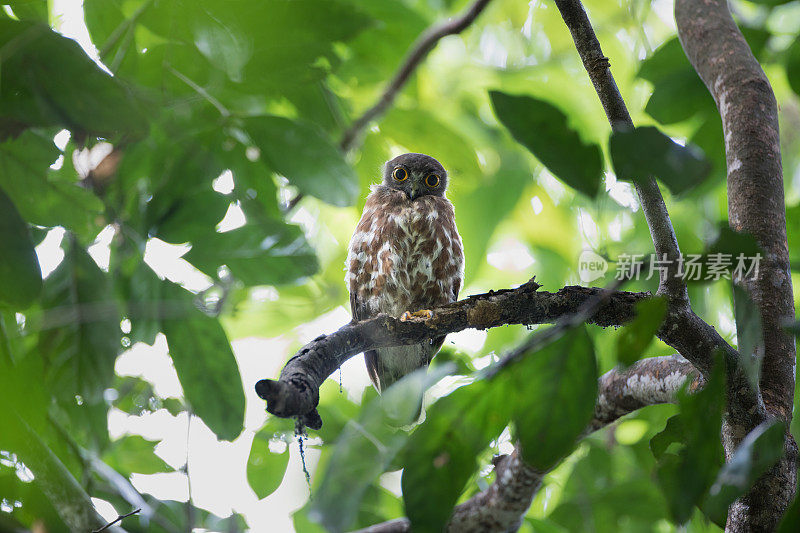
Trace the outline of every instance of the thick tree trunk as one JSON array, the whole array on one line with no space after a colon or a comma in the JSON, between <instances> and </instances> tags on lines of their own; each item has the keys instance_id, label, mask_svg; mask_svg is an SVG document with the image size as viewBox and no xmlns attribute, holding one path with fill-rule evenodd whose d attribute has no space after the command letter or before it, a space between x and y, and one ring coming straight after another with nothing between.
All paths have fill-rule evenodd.
<instances>
[{"instance_id":1,"label":"thick tree trunk","mask_svg":"<svg viewBox=\"0 0 800 533\"><path fill-rule=\"evenodd\" d=\"M675 13L680 40L689 59L715 99L722 119L727 165L729 223L733 229L753 234L765 253L756 278L741 282L759 309L763 326L764 352L760 384L762 396L768 413L789 423L791 419L795 378L795 339L782 328L795 317L789 265L777 107L775 98L768 80L732 18L725 0L676 0ZM754 486L752 490L731 507L727 527L728 531L758 531L774 529L795 492L797 446L787 433L786 457ZM728 423L724 429L723 439L728 457L751 428Z\"/></svg>"}]
</instances>

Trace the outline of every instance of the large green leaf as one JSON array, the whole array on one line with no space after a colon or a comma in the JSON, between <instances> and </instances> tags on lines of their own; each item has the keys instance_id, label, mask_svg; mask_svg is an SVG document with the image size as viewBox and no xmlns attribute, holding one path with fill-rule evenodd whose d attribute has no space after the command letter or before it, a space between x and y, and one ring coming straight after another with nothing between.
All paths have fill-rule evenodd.
<instances>
[{"instance_id":1,"label":"large green leaf","mask_svg":"<svg viewBox=\"0 0 800 533\"><path fill-rule=\"evenodd\" d=\"M160 219L154 232L162 240L173 243L183 243L189 241L194 241L212 233L223 218L230 204L230 199L210 189L195 192L177 200Z\"/></svg>"},{"instance_id":2,"label":"large green leaf","mask_svg":"<svg viewBox=\"0 0 800 533\"><path fill-rule=\"evenodd\" d=\"M671 124L685 120L698 113L717 112L713 99L687 59L677 38L673 38L662 45L649 57L641 65L638 76L653 83L653 92L645 108L646 112L663 124Z\"/></svg>"},{"instance_id":3,"label":"large green leaf","mask_svg":"<svg viewBox=\"0 0 800 533\"><path fill-rule=\"evenodd\" d=\"M168 285L163 293L165 298L165 311L170 318L162 320L163 330L167 337L170 354L187 400L193 413L200 417L220 439L231 441L241 433L243 425L245 402L240 373L228 339L218 320L202 313L193 306L191 295L176 285Z\"/></svg>"},{"instance_id":4,"label":"large green leaf","mask_svg":"<svg viewBox=\"0 0 800 533\"><path fill-rule=\"evenodd\" d=\"M40 21L46 23L48 22L49 14L48 0L10 0L7 3L12 10L15 16L22 20L28 19Z\"/></svg>"},{"instance_id":5,"label":"large green leaf","mask_svg":"<svg viewBox=\"0 0 800 533\"><path fill-rule=\"evenodd\" d=\"M88 190L77 183L77 176L74 184L61 179L51 181L48 168L58 157L59 152L51 140L28 131L15 139L0 143L0 184L16 206L23 218L30 223L49 227L60 225L73 230L84 236L89 234L94 225L93 219L103 211L102 202Z\"/></svg>"},{"instance_id":6,"label":"large green leaf","mask_svg":"<svg viewBox=\"0 0 800 533\"><path fill-rule=\"evenodd\" d=\"M516 435L519 440L525 462L540 471L546 471L555 466L557 462L571 452L579 436L585 431L593 414L597 392L597 366L592 342L584 327L563 334L560 338L540 349L525 355L523 360L504 370L496 379L507 380L506 390L527 391L513 402L513 418Z\"/></svg>"},{"instance_id":7,"label":"large green leaf","mask_svg":"<svg viewBox=\"0 0 800 533\"><path fill-rule=\"evenodd\" d=\"M785 425L774 420L763 423L752 431L743 439L730 459L720 470L714 483L709 490L709 495L702 505L705 514L720 527L725 527L728 509L735 499L746 492L760 476L773 466L783 454L785 434Z\"/></svg>"},{"instance_id":8,"label":"large green leaf","mask_svg":"<svg viewBox=\"0 0 800 533\"><path fill-rule=\"evenodd\" d=\"M28 227L20 216L16 208L1 187L0 189L0 233L3 237L0 241L0 304L19 309L29 306L39 295L42 287L41 271Z\"/></svg>"},{"instance_id":9,"label":"large green leaf","mask_svg":"<svg viewBox=\"0 0 800 533\"><path fill-rule=\"evenodd\" d=\"M247 463L247 479L250 486L260 499L267 497L279 487L286 471L289 459L289 450L286 444L282 452L272 452L270 448L270 442L274 435L273 427L268 426L256 433L253 441Z\"/></svg>"},{"instance_id":10,"label":"large green leaf","mask_svg":"<svg viewBox=\"0 0 800 533\"><path fill-rule=\"evenodd\" d=\"M210 93L222 95L235 87L256 94L279 90L285 94L291 94L290 88L318 82L328 69L326 63L335 63L334 43L351 39L370 26L370 18L353 6L339 0L266 0L254 3L246 0L193 0L155 1L87 0L85 5L87 25L98 47L108 51L105 61L120 64L120 75L172 93L188 93L194 90L177 76L184 76L200 86L209 86ZM239 104L238 97L231 103Z\"/></svg>"},{"instance_id":11,"label":"large green leaf","mask_svg":"<svg viewBox=\"0 0 800 533\"><path fill-rule=\"evenodd\" d=\"M596 395L597 372L592 343L584 329L569 332L554 342L525 354L520 360L506 366L487 379L480 379L470 385L458 389L432 406L428 411L425 423L412 436L405 449L402 483L405 506L414 531L441 531L466 483L476 468L478 454L512 421L526 462L541 471L549 470L562 458L571 452L578 437L585 430L594 410Z\"/></svg>"},{"instance_id":12,"label":"large green leaf","mask_svg":"<svg viewBox=\"0 0 800 533\"><path fill-rule=\"evenodd\" d=\"M616 174L620 179L632 181L644 180L651 176L657 177L668 186L673 193L678 194L698 185L707 178L711 170L710 163L698 149L690 145L681 146L652 126L636 127L633 131L616 131L612 133L610 141L610 152Z\"/></svg>"},{"instance_id":13,"label":"large green leaf","mask_svg":"<svg viewBox=\"0 0 800 533\"><path fill-rule=\"evenodd\" d=\"M531 151L552 173L572 187L592 198L599 192L603 177L601 151L598 145L583 142L579 134L569 126L567 116L559 109L548 102L528 96L516 96L497 91L489 91L496 116L518 141Z\"/></svg>"},{"instance_id":14,"label":"large green leaf","mask_svg":"<svg viewBox=\"0 0 800 533\"><path fill-rule=\"evenodd\" d=\"M249 224L224 233L213 233L197 240L185 258L212 277L221 265L227 265L235 277L247 285L276 285L294 282L315 273L319 266L314 252L307 243L299 227L276 220L264 220L258 223Z\"/></svg>"},{"instance_id":15,"label":"large green leaf","mask_svg":"<svg viewBox=\"0 0 800 533\"><path fill-rule=\"evenodd\" d=\"M155 443L137 435L129 435L114 441L103 456L103 461L119 472L128 475L133 473L146 474L153 474L163 472L170 472L174 470L154 453Z\"/></svg>"},{"instance_id":16,"label":"large green leaf","mask_svg":"<svg viewBox=\"0 0 800 533\"><path fill-rule=\"evenodd\" d=\"M52 392L67 405L75 405L75 395L81 395L85 408L102 403L102 392L113 383L115 358L121 349L120 314L118 303L111 289L109 276L101 270L88 254L74 239L69 236L65 248L65 258L56 270L45 280L42 301L44 331L40 332L38 350L48 362Z\"/></svg>"},{"instance_id":17,"label":"large green leaf","mask_svg":"<svg viewBox=\"0 0 800 533\"><path fill-rule=\"evenodd\" d=\"M264 116L249 118L245 123L245 129L261 152L266 163L276 172L284 176L303 193L311 195L331 204L339 206L353 205L359 193L358 180L352 168L345 160L338 148L320 131L309 124L276 116Z\"/></svg>"},{"instance_id":18,"label":"large green leaf","mask_svg":"<svg viewBox=\"0 0 800 533\"><path fill-rule=\"evenodd\" d=\"M147 130L147 122L140 106L119 82L104 72L87 56L76 42L52 31L47 25L0 19L0 45L3 49L3 83L0 87L0 137L25 127L59 125L71 130L91 133L108 137L117 134L144 135Z\"/></svg>"},{"instance_id":19,"label":"large green leaf","mask_svg":"<svg viewBox=\"0 0 800 533\"><path fill-rule=\"evenodd\" d=\"M402 489L406 512L414 531L432 532L442 530L467 482L478 466L477 457L508 423L511 408L507 403L516 397L512 391L483 379L458 389L435 403L427 412L425 423L413 433L405 448L403 460Z\"/></svg>"},{"instance_id":20,"label":"large green leaf","mask_svg":"<svg viewBox=\"0 0 800 533\"><path fill-rule=\"evenodd\" d=\"M357 419L347 421L337 439L332 456L325 470L321 485L315 492L315 496L308 514L311 519L321 524L330 531L344 531L352 526L361 508L368 489L389 466L409 438L408 433L399 427L415 422L419 415L423 394L427 388L453 370L452 365L446 365L428 373L426 369L421 369L407 376L387 389L382 396L374 399L363 407Z\"/></svg>"},{"instance_id":21,"label":"large green leaf","mask_svg":"<svg viewBox=\"0 0 800 533\"><path fill-rule=\"evenodd\" d=\"M663 439L654 449L662 450L656 473L659 484L667 499L672 517L678 523L685 523L691 516L694 506L700 503L713 483L723 462L723 451L720 439L720 431L725 400L725 372L721 357L717 357L716 363L703 390L691 395L684 394L679 398L681 422L668 427L679 449L676 453L670 453L668 439Z\"/></svg>"}]
</instances>

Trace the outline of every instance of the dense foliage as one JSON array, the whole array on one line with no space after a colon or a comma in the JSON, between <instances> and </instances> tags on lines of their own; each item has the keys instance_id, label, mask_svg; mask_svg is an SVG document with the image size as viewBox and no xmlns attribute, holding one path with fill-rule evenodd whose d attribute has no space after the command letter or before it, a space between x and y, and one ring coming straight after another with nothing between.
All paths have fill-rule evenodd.
<instances>
[{"instance_id":1,"label":"dense foliage","mask_svg":"<svg viewBox=\"0 0 800 533\"><path fill-rule=\"evenodd\" d=\"M92 524L90 497L110 502L120 515L146 504L147 510L122 522L129 531L240 530L248 526L243 506L224 519L190 502L131 496L130 478L193 468L161 460L152 441L134 430L112 435L110 415L197 417L221 440L253 445L246 465L249 487L262 499L304 472L288 464L297 450L292 422L263 416L245 425L245 408L264 412L251 384L267 375L242 375L231 341L253 336L282 338L281 353L261 353L275 372L299 345L320 333L300 327L323 317L342 317L348 301L342 276L347 242L381 163L404 150L436 156L451 173L450 191L466 253L466 294L522 284L534 275L547 291L578 282L578 257L585 248L613 261L622 254L649 253L653 244L628 180L655 173L662 182L683 252L701 253L726 223L724 146L717 107L679 48L668 2L591 0L585 3L638 129L613 135L553 3L495 0L470 29L441 41L394 103L348 154L338 147L343 130L376 100L415 39L427 26L468 5L463 0L83 0L83 16L102 68L74 41L57 33L61 22L43 1L7 2L0 17L0 530L41 524L53 532ZM530 334L524 327L504 327L445 346L428 378L415 374L394 392L399 404L380 403L371 388L327 382L319 409L325 426L309 436L312 503L293 514L297 531L344 530L406 515L422 530L441 528L453 505L491 483L490 457L519 438L528 463L551 471L526 518L525 531L671 531L685 522L692 531L715 530L724 521L727 504L774 461L775 428L754 436L735 464L744 484L730 484L719 441L723 385L713 379L702 393L670 406L649 407L579 442L595 401L597 374L640 357L673 353L652 337L657 323L640 319L632 331L586 327L491 375L476 373ZM732 2L747 40L769 76L780 104L790 250L800 236L800 37L800 1ZM183 392L161 395L151 381L114 370L118 360L138 344L165 341ZM724 280L690 286L694 310L735 344L735 320L748 320L750 309L733 310L731 283ZM447 373L456 373L434 388L425 421L410 432L395 428L415 420L421 392ZM153 250L170 248L181 255L187 276L159 270ZM657 278L630 282L630 290L654 290ZM300 192L304 199L288 214L284 204ZM395 478L382 475L403 468L402 496ZM663 313L657 302L642 315Z\"/></svg>"}]
</instances>

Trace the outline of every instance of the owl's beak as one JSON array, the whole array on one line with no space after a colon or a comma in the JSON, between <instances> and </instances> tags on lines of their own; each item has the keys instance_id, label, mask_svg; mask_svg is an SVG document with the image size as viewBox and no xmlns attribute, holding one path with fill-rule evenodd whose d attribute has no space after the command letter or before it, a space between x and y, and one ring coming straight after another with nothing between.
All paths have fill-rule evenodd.
<instances>
[{"instance_id":1,"label":"owl's beak","mask_svg":"<svg viewBox=\"0 0 800 533\"><path fill-rule=\"evenodd\" d=\"M416 183L412 183L411 186L411 190L409 194L409 197L411 201L413 201L420 196L420 188L418 184Z\"/></svg>"}]
</instances>

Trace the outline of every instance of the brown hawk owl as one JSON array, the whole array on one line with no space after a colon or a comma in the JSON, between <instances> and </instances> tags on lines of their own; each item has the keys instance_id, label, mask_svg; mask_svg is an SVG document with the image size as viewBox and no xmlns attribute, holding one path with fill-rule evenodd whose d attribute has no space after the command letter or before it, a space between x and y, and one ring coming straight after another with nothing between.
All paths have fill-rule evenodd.
<instances>
[{"instance_id":1,"label":"brown hawk owl","mask_svg":"<svg viewBox=\"0 0 800 533\"><path fill-rule=\"evenodd\" d=\"M424 154L408 153L388 161L384 167L383 184L373 186L349 246L346 281L349 292L353 319L358 321L384 313L403 319L412 316L430 316L430 308L457 300L463 277L464 260L462 242L456 226L453 206L445 197L448 173L437 160ZM383 348L365 352L366 367L374 384L380 392L413 370L428 365L443 344L444 335L420 344Z\"/></svg>"}]
</instances>

